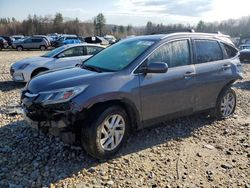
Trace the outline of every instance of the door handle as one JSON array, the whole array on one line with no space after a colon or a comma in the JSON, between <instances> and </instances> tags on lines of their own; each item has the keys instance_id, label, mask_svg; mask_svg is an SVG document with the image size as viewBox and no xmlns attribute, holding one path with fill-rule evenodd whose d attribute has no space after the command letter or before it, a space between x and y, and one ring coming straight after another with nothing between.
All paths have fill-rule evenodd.
<instances>
[{"instance_id":1,"label":"door handle","mask_svg":"<svg viewBox=\"0 0 250 188\"><path fill-rule=\"evenodd\" d=\"M229 64L224 64L222 67L223 70L230 68L232 66Z\"/></svg>"},{"instance_id":2,"label":"door handle","mask_svg":"<svg viewBox=\"0 0 250 188\"><path fill-rule=\"evenodd\" d=\"M193 77L195 75L197 75L193 72L187 72L184 74L184 78L187 79Z\"/></svg>"}]
</instances>

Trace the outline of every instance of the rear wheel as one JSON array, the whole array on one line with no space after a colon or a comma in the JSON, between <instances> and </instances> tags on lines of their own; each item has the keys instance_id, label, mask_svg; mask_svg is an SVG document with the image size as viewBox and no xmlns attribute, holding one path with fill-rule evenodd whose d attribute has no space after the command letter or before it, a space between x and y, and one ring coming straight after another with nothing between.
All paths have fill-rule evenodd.
<instances>
[{"instance_id":1,"label":"rear wheel","mask_svg":"<svg viewBox=\"0 0 250 188\"><path fill-rule=\"evenodd\" d=\"M236 95L235 91L231 88L225 88L220 94L217 101L216 107L213 112L212 115L219 119L228 117L234 113L236 106Z\"/></svg>"},{"instance_id":2,"label":"rear wheel","mask_svg":"<svg viewBox=\"0 0 250 188\"><path fill-rule=\"evenodd\" d=\"M129 120L125 110L118 106L112 106L107 108L103 111L98 111L101 113L95 113L99 116L91 119L87 126L82 128L81 141L82 145L87 152L91 155L96 158L103 159L111 158L121 147L125 140L127 139L129 130Z\"/></svg>"},{"instance_id":3,"label":"rear wheel","mask_svg":"<svg viewBox=\"0 0 250 188\"><path fill-rule=\"evenodd\" d=\"M42 45L41 47L40 45L40 50L42 51L46 50L46 47Z\"/></svg>"},{"instance_id":4,"label":"rear wheel","mask_svg":"<svg viewBox=\"0 0 250 188\"><path fill-rule=\"evenodd\" d=\"M17 51L22 51L23 49L23 47L21 46L17 46L16 50L17 48Z\"/></svg>"}]
</instances>

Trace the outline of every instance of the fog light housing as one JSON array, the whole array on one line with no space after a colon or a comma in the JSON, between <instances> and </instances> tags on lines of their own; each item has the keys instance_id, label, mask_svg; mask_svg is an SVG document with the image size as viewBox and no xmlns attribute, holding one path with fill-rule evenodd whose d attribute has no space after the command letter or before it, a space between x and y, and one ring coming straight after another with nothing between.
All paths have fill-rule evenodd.
<instances>
[{"instance_id":1,"label":"fog light housing","mask_svg":"<svg viewBox=\"0 0 250 188\"><path fill-rule=\"evenodd\" d=\"M13 79L16 81L23 81L24 79L23 74L21 73L19 74L15 74L13 75Z\"/></svg>"}]
</instances>

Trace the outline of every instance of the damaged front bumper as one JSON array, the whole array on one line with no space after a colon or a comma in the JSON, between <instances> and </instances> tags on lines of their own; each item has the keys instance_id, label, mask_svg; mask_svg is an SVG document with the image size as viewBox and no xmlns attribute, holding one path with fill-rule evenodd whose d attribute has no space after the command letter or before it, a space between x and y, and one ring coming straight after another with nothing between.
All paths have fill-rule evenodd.
<instances>
[{"instance_id":1,"label":"damaged front bumper","mask_svg":"<svg viewBox=\"0 0 250 188\"><path fill-rule=\"evenodd\" d=\"M45 106L35 102L36 96L31 96L27 97L22 95L21 99L22 113L25 120L30 126L34 128L42 131L42 132L51 134L59 137L66 143L73 144L77 142L76 138L78 133L79 133L78 128L79 127L78 122L84 118L84 113L80 112L73 111L73 106L70 102L64 103L53 104Z\"/></svg>"}]
</instances>

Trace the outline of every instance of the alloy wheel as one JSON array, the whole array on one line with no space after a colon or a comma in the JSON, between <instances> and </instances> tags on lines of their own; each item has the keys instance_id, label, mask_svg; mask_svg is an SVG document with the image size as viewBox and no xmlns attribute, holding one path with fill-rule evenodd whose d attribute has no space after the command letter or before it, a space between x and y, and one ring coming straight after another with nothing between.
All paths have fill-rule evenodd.
<instances>
[{"instance_id":1,"label":"alloy wheel","mask_svg":"<svg viewBox=\"0 0 250 188\"><path fill-rule=\"evenodd\" d=\"M222 98L221 105L221 112L224 118L225 117L226 117L232 114L234 110L235 106L235 97L232 93L228 93Z\"/></svg>"},{"instance_id":2,"label":"alloy wheel","mask_svg":"<svg viewBox=\"0 0 250 188\"><path fill-rule=\"evenodd\" d=\"M101 146L104 150L109 151L114 150L121 142L124 136L125 132L125 121L123 117L119 114L113 114L115 115L111 115L106 118L101 125L101 133L99 141L101 145Z\"/></svg>"}]
</instances>

